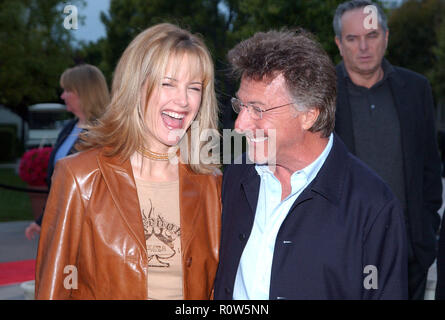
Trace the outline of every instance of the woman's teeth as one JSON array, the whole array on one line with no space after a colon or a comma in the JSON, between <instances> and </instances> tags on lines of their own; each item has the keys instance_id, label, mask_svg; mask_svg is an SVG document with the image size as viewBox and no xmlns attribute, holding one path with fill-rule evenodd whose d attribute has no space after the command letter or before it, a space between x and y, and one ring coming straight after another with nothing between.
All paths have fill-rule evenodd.
<instances>
[{"instance_id":1,"label":"woman's teeth","mask_svg":"<svg viewBox=\"0 0 445 320\"><path fill-rule=\"evenodd\" d=\"M263 141L267 140L267 137L259 137L257 138L249 138L249 140L255 143L259 142L263 142Z\"/></svg>"},{"instance_id":2,"label":"woman's teeth","mask_svg":"<svg viewBox=\"0 0 445 320\"><path fill-rule=\"evenodd\" d=\"M174 113L176 112L163 111L162 113L176 119L180 119L179 120L183 119L185 115L184 114Z\"/></svg>"}]
</instances>

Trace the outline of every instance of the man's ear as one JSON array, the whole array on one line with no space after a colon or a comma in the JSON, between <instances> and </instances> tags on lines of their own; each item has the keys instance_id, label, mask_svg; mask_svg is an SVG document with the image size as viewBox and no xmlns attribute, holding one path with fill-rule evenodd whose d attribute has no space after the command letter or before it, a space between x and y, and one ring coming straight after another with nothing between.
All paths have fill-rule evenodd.
<instances>
[{"instance_id":1,"label":"man's ear","mask_svg":"<svg viewBox=\"0 0 445 320\"><path fill-rule=\"evenodd\" d=\"M310 108L309 110L305 111L302 115L302 127L304 130L308 130L311 128L318 118L320 111L318 108Z\"/></svg>"},{"instance_id":2,"label":"man's ear","mask_svg":"<svg viewBox=\"0 0 445 320\"><path fill-rule=\"evenodd\" d=\"M341 56L343 56L342 51L341 45L341 41L336 35L334 39L337 46L339 50Z\"/></svg>"}]
</instances>

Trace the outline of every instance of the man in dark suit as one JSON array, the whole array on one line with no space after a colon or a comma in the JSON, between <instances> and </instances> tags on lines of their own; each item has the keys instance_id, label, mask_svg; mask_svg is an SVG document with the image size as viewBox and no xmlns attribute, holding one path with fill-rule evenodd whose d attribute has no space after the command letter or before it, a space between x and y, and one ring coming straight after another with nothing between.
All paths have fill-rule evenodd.
<instances>
[{"instance_id":1,"label":"man in dark suit","mask_svg":"<svg viewBox=\"0 0 445 320\"><path fill-rule=\"evenodd\" d=\"M337 88L338 92L335 130L351 152L366 163L380 175L400 201L404 210L409 242L409 299L423 299L428 271L436 256L436 236L440 219L437 212L441 205L442 198L441 167L436 140L435 123L433 117L433 100L430 86L426 78L409 70L393 66L383 57L387 46L389 33L384 12L370 1L359 0L343 3L337 8L333 23L336 36L335 41L344 60L336 67L338 79Z\"/></svg>"},{"instance_id":2,"label":"man in dark suit","mask_svg":"<svg viewBox=\"0 0 445 320\"><path fill-rule=\"evenodd\" d=\"M266 33L258 33L239 44L229 52L229 60L241 81L236 97L232 99L233 110L239 114L234 127L247 138L249 163L229 165L224 172L222 191L223 206L220 262L216 278L214 296L220 299L407 299L407 246L403 213L399 202L384 182L369 168L348 152L342 141L333 133L335 118L336 78L334 66L320 45L307 32L271 31Z\"/></svg>"}]
</instances>

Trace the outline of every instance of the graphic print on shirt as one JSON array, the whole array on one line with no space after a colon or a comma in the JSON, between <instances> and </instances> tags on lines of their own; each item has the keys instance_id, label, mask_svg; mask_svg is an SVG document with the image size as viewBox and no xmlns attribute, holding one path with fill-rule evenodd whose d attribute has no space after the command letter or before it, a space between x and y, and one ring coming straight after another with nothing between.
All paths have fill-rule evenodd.
<instances>
[{"instance_id":1,"label":"graphic print on shirt","mask_svg":"<svg viewBox=\"0 0 445 320\"><path fill-rule=\"evenodd\" d=\"M142 211L145 236L147 248L149 267L169 267L170 265L169 261L175 254L180 253L180 245L179 241L180 233L180 227L165 220L161 213L156 213L151 201L150 199L150 207L148 215L146 215L145 210ZM174 240L178 239L178 241Z\"/></svg>"}]
</instances>

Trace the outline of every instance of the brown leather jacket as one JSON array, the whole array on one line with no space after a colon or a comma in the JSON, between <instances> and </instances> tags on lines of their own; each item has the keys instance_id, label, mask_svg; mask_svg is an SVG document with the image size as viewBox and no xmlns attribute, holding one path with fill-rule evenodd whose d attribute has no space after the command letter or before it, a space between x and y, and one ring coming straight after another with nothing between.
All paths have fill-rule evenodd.
<instances>
[{"instance_id":1,"label":"brown leather jacket","mask_svg":"<svg viewBox=\"0 0 445 320\"><path fill-rule=\"evenodd\" d=\"M143 227L138 198L130 161L121 162L117 158L104 156L102 150L95 149L70 156L57 162L51 189L44 216L39 244L36 268L36 287L35 294L37 299L147 299L147 282L148 260ZM183 273L183 294L185 299L208 299L212 297L213 284L218 262L221 205L220 198L221 176L203 175L193 173L187 166L179 163L180 220ZM77 290L75 287L77 277Z\"/></svg>"}]
</instances>

